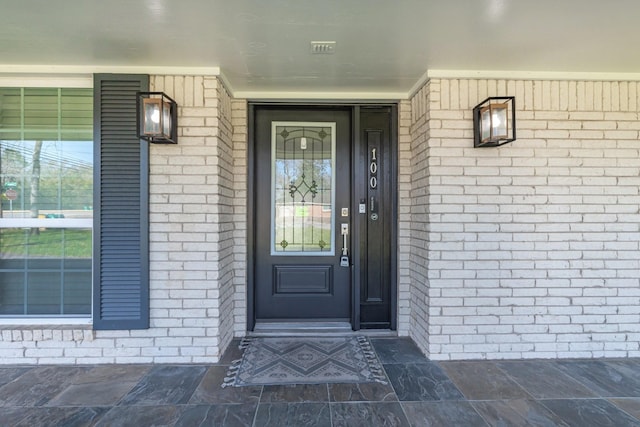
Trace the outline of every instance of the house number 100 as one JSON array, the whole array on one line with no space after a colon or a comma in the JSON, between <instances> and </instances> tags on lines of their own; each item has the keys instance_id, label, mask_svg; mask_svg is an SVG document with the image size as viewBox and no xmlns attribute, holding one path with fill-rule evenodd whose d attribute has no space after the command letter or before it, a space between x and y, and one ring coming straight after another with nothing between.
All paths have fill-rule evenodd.
<instances>
[{"instance_id":1,"label":"house number 100","mask_svg":"<svg viewBox=\"0 0 640 427\"><path fill-rule=\"evenodd\" d=\"M377 150L376 148L372 148L371 153L371 161L369 166L370 178L370 185L371 189L373 189L377 188L377 176L376 176L378 168L377 163Z\"/></svg>"}]
</instances>

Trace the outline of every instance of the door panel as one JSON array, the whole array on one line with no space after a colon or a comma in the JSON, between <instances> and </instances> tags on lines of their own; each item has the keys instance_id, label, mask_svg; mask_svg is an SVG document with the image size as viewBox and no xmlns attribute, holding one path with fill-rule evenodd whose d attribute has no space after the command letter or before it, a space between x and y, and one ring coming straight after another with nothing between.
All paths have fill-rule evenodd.
<instances>
[{"instance_id":1,"label":"door panel","mask_svg":"<svg viewBox=\"0 0 640 427\"><path fill-rule=\"evenodd\" d=\"M348 210L351 198L351 112L347 109L297 109L269 107L255 108L255 205L254 209L255 243L254 303L256 321L347 320L351 317L351 261L344 267L340 262L345 241L341 232L344 223L350 230L351 220ZM345 240L348 247L351 243L349 234ZM342 216L343 208L347 209L346 216Z\"/></svg>"},{"instance_id":2,"label":"door panel","mask_svg":"<svg viewBox=\"0 0 640 427\"><path fill-rule=\"evenodd\" d=\"M366 204L367 214L359 216L360 268L360 328L388 329L392 327L393 321L392 310L395 299L392 286L395 273L394 262L395 244L394 223L397 217L393 210L395 190L394 182L395 168L393 153L392 108L361 108L360 121L359 156L365 160L355 174L356 179L364 182L364 190L358 195L360 202Z\"/></svg>"}]
</instances>

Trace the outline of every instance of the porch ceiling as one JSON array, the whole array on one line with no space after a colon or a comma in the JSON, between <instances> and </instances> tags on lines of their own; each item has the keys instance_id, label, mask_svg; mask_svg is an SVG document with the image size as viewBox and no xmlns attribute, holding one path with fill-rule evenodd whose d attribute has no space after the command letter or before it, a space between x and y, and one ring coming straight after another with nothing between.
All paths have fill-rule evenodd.
<instances>
[{"instance_id":1,"label":"porch ceiling","mask_svg":"<svg viewBox=\"0 0 640 427\"><path fill-rule=\"evenodd\" d=\"M369 94L380 97L407 94L428 70L497 70L508 72L615 73L640 73L640 56L636 52L640 39L640 2L636 0L336 0L98 0L0 0L0 71L66 69L93 71L115 66L143 70L147 67L220 68L236 94L314 93L319 94ZM311 55L309 42L328 40L337 41L336 53L331 55Z\"/></svg>"}]
</instances>

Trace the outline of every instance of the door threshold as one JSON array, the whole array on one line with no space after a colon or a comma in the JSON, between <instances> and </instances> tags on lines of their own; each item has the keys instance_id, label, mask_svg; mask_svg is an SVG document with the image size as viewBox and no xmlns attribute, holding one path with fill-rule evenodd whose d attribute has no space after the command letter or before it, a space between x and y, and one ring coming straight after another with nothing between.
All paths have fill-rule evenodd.
<instances>
[{"instance_id":1,"label":"door threshold","mask_svg":"<svg viewBox=\"0 0 640 427\"><path fill-rule=\"evenodd\" d=\"M364 330L354 331L349 322L256 322L254 331L248 331L246 336L263 337L305 336L338 336L361 335L379 337L393 337L397 336L396 331L386 330Z\"/></svg>"},{"instance_id":2,"label":"door threshold","mask_svg":"<svg viewBox=\"0 0 640 427\"><path fill-rule=\"evenodd\" d=\"M253 336L304 336L327 335L347 335L353 332L350 322L256 322L254 330L251 334Z\"/></svg>"}]
</instances>

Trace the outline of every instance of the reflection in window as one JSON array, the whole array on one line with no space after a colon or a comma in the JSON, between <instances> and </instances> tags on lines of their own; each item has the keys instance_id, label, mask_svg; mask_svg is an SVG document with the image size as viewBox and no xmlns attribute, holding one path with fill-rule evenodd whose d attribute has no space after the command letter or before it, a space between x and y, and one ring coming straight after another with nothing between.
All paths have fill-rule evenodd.
<instances>
[{"instance_id":1,"label":"reflection in window","mask_svg":"<svg viewBox=\"0 0 640 427\"><path fill-rule=\"evenodd\" d=\"M272 253L280 254L330 255L334 254L333 221L334 204L333 199L334 177L335 123L314 123L274 122L272 136L273 166L272 187L273 202L272 229Z\"/></svg>"},{"instance_id":2,"label":"reflection in window","mask_svg":"<svg viewBox=\"0 0 640 427\"><path fill-rule=\"evenodd\" d=\"M24 88L0 88L0 251L0 316L24 316L89 315L91 311L91 279L92 233L90 221L93 215L93 105L92 89ZM23 227L16 226L16 220L30 221Z\"/></svg>"},{"instance_id":3,"label":"reflection in window","mask_svg":"<svg viewBox=\"0 0 640 427\"><path fill-rule=\"evenodd\" d=\"M0 315L70 315L89 314L91 301L91 275L92 231L88 229L51 229L39 228L36 234L33 229L15 228L0 228Z\"/></svg>"}]
</instances>

